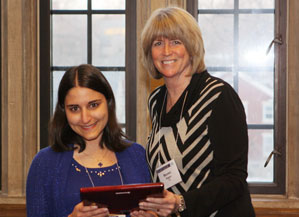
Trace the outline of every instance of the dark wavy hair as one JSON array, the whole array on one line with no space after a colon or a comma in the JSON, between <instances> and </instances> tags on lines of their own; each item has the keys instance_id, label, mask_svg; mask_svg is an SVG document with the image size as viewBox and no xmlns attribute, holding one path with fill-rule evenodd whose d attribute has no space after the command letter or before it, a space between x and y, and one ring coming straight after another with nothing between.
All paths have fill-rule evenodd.
<instances>
[{"instance_id":1,"label":"dark wavy hair","mask_svg":"<svg viewBox=\"0 0 299 217\"><path fill-rule=\"evenodd\" d=\"M103 131L102 139L99 145L103 148L104 144L109 149L115 152L118 152L123 150L130 145L125 134L123 132L117 121L115 109L115 98L111 86L99 69L89 64L84 64L70 68L66 71L59 85L58 94L58 100L54 114L49 124L49 136L50 144L54 151L60 152L64 151L73 150L75 147L69 144L78 144L80 147L79 152L83 151L86 146L84 139L79 135L73 131L69 125L66 115L64 103L65 103L65 98L71 88L78 86L89 88L104 95L107 101L108 109L108 121L106 126Z\"/></svg>"}]
</instances>

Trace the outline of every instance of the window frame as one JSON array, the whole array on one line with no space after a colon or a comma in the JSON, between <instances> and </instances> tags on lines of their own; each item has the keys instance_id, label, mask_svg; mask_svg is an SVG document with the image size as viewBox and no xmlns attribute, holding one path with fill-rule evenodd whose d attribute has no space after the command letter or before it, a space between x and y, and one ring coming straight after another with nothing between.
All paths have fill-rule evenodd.
<instances>
[{"instance_id":1,"label":"window frame","mask_svg":"<svg viewBox=\"0 0 299 217\"><path fill-rule=\"evenodd\" d=\"M125 10L91 10L91 0L87 0L87 10L57 10L52 13L50 6L50 0L40 1L40 11L44 11L40 15L40 84L40 140L41 148L48 146L48 123L51 117L51 79L51 73L55 70L65 71L68 67L51 67L51 14L86 14L88 17L88 43L87 47L88 51L87 63L92 63L91 57L92 45L89 40L91 36L91 23L90 19L93 14L125 14L125 19L126 30L125 37L125 67L98 67L102 71L115 71L116 68L119 71L125 71L126 99L125 98L126 120L125 124L120 124L121 127L125 127L129 139L135 141L136 139L136 57L136 4L131 1L126 1ZM130 55L130 59L126 58Z\"/></svg>"},{"instance_id":2,"label":"window frame","mask_svg":"<svg viewBox=\"0 0 299 217\"><path fill-rule=\"evenodd\" d=\"M266 125L261 126L249 124L248 129L274 129L274 149L281 153L281 155L274 154L272 158L274 167L273 176L273 183L259 182L249 182L249 188L251 194L286 194L286 87L286 50L287 46L286 42L287 12L287 2L283 0L275 0L275 7L274 11L275 27L274 34L282 40L283 44L278 44L274 43L274 56L275 60L274 71L274 122L273 127ZM198 14L203 11L198 9L198 0L187 0L187 9L198 21ZM239 0L234 0L234 4L238 4ZM248 13L252 12L249 10L243 10L244 12ZM208 10L209 13L214 10Z\"/></svg>"},{"instance_id":3,"label":"window frame","mask_svg":"<svg viewBox=\"0 0 299 217\"><path fill-rule=\"evenodd\" d=\"M0 142L0 193L2 189L2 142ZM1 51L0 56L0 81L2 81L2 31L0 31L0 51ZM2 1L0 1L0 30L2 29L2 18L1 14L2 8ZM0 129L0 141L2 141L2 118L1 116ZM0 82L0 102L2 102L2 82ZM0 106L0 114L2 114L2 106Z\"/></svg>"}]
</instances>

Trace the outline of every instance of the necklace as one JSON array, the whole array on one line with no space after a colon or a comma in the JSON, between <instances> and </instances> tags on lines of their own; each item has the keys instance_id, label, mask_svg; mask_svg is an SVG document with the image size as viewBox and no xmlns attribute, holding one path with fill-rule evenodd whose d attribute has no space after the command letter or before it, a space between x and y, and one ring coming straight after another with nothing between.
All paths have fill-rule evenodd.
<instances>
[{"instance_id":1,"label":"necklace","mask_svg":"<svg viewBox=\"0 0 299 217\"><path fill-rule=\"evenodd\" d=\"M159 122L159 142L160 144L161 136L160 134L161 130L161 122L162 114L166 98L167 94L167 88L166 90L163 101L162 106L160 113ZM180 118L179 120L183 119L182 118L182 116L186 100L186 99L188 95L188 91L186 91L184 98L184 99L181 110L180 114ZM178 133L179 130L177 130L176 138L175 140L175 144L177 144L178 135L179 131ZM160 157L160 151L158 154L159 162L161 162L160 159L161 155Z\"/></svg>"},{"instance_id":2,"label":"necklace","mask_svg":"<svg viewBox=\"0 0 299 217\"><path fill-rule=\"evenodd\" d=\"M95 187L92 177L91 177L89 172L87 168L83 165L82 165L85 169L86 174L87 174L90 181L93 187ZM120 178L121 184L122 185L124 185L123 179L120 171L120 166L119 168L118 162L116 162L117 166L118 173Z\"/></svg>"},{"instance_id":3,"label":"necklace","mask_svg":"<svg viewBox=\"0 0 299 217\"><path fill-rule=\"evenodd\" d=\"M101 156L103 157L99 159L95 159L98 161L98 166L101 168L103 165L104 164L100 161L104 160L105 157L109 151L107 147L105 153Z\"/></svg>"},{"instance_id":4,"label":"necklace","mask_svg":"<svg viewBox=\"0 0 299 217\"><path fill-rule=\"evenodd\" d=\"M97 161L97 164L100 168L104 165L102 161L104 160L106 156L109 151L109 150L107 147L101 158L95 158L91 155L85 154L87 157L91 157L92 158L96 161Z\"/></svg>"},{"instance_id":5,"label":"necklace","mask_svg":"<svg viewBox=\"0 0 299 217\"><path fill-rule=\"evenodd\" d=\"M87 174L90 181L93 187L95 187L93 180L87 168L82 164L83 168L84 167L86 174ZM116 161L117 168L121 183L121 185L124 185L123 178L120 171L120 167L118 163L118 161ZM80 156L77 157L80 159ZM81 161L82 163L82 160Z\"/></svg>"}]
</instances>

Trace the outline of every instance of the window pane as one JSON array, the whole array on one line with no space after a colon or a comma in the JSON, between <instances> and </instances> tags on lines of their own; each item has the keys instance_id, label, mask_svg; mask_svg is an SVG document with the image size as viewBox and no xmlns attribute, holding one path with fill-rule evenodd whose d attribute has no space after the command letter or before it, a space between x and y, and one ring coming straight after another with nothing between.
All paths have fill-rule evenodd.
<instances>
[{"instance_id":1,"label":"window pane","mask_svg":"<svg viewBox=\"0 0 299 217\"><path fill-rule=\"evenodd\" d=\"M273 130L250 130L248 131L249 135L249 150L248 173L248 178L247 180L251 182L273 182L273 156L272 158L267 166L268 167L264 167L265 161L266 163L267 158L272 151L273 149Z\"/></svg>"},{"instance_id":2,"label":"window pane","mask_svg":"<svg viewBox=\"0 0 299 217\"><path fill-rule=\"evenodd\" d=\"M52 64L55 66L70 66L88 62L87 61L87 17L84 15L52 15L52 48Z\"/></svg>"},{"instance_id":3,"label":"window pane","mask_svg":"<svg viewBox=\"0 0 299 217\"><path fill-rule=\"evenodd\" d=\"M201 9L232 9L234 6L234 0L202 0L198 0L198 8Z\"/></svg>"},{"instance_id":4,"label":"window pane","mask_svg":"<svg viewBox=\"0 0 299 217\"><path fill-rule=\"evenodd\" d=\"M107 1L99 0L92 0L92 9L95 10L102 9L100 10L105 9L125 9L125 0L108 0L110 1L106 0Z\"/></svg>"},{"instance_id":5,"label":"window pane","mask_svg":"<svg viewBox=\"0 0 299 217\"><path fill-rule=\"evenodd\" d=\"M273 47L271 51L268 55L266 53L269 46L274 37L274 14L247 14L245 15L240 15L239 28L240 28L239 39L240 43L239 50L239 62L240 66L254 66L273 67L274 61L273 51Z\"/></svg>"},{"instance_id":6,"label":"window pane","mask_svg":"<svg viewBox=\"0 0 299 217\"><path fill-rule=\"evenodd\" d=\"M93 64L99 66L125 66L125 15L92 15L93 21L93 32L92 34L93 40L92 44Z\"/></svg>"},{"instance_id":7,"label":"window pane","mask_svg":"<svg viewBox=\"0 0 299 217\"><path fill-rule=\"evenodd\" d=\"M58 98L57 99L58 95L58 90L59 84L65 72L66 71L53 71L52 78L52 100L51 105L52 109L52 113L54 113Z\"/></svg>"},{"instance_id":8,"label":"window pane","mask_svg":"<svg viewBox=\"0 0 299 217\"><path fill-rule=\"evenodd\" d=\"M199 7L198 22L202 31L206 52L205 61L210 73L225 80L235 88L239 95L244 106L249 126L249 149L248 170L249 174L248 181L253 182L273 182L274 168L272 159L265 169L264 164L268 156L272 152L274 145L274 68L274 46L267 55L268 48L274 37L274 12L267 10L255 11L254 14L241 14L245 11L239 11L237 6L250 9L274 9L274 0L268 1L259 0L249 1L244 1L198 0ZM222 9L235 9L231 11Z\"/></svg>"},{"instance_id":9,"label":"window pane","mask_svg":"<svg viewBox=\"0 0 299 217\"><path fill-rule=\"evenodd\" d=\"M269 9L273 9L275 5L275 0L239 0L239 8L244 9L265 9L265 8Z\"/></svg>"},{"instance_id":10,"label":"window pane","mask_svg":"<svg viewBox=\"0 0 299 217\"><path fill-rule=\"evenodd\" d=\"M199 14L198 18L198 22L202 32L205 48L206 53L205 56L205 61L207 66L233 66L233 38L234 40L233 33L233 15L201 15Z\"/></svg>"},{"instance_id":11,"label":"window pane","mask_svg":"<svg viewBox=\"0 0 299 217\"><path fill-rule=\"evenodd\" d=\"M70 0L52 0L52 9L54 10L58 9L69 10L83 9L87 9L87 0Z\"/></svg>"},{"instance_id":12,"label":"window pane","mask_svg":"<svg viewBox=\"0 0 299 217\"><path fill-rule=\"evenodd\" d=\"M123 71L103 71L103 73L109 82L113 90L115 98L116 104L116 112L119 124L120 123L125 123L125 111L126 113L125 104L125 72Z\"/></svg>"},{"instance_id":13,"label":"window pane","mask_svg":"<svg viewBox=\"0 0 299 217\"><path fill-rule=\"evenodd\" d=\"M258 71L248 72L241 71L239 74L239 78L238 82L240 87L238 91L239 95L243 102L247 102L247 124L274 124L273 113L274 115L274 107L273 102L274 92L273 85L274 73L270 71Z\"/></svg>"},{"instance_id":14,"label":"window pane","mask_svg":"<svg viewBox=\"0 0 299 217\"><path fill-rule=\"evenodd\" d=\"M226 72L220 71L214 72L210 70L209 69L209 73L214 76L222 79L228 83L232 86L233 86L233 73L231 72Z\"/></svg>"}]
</instances>

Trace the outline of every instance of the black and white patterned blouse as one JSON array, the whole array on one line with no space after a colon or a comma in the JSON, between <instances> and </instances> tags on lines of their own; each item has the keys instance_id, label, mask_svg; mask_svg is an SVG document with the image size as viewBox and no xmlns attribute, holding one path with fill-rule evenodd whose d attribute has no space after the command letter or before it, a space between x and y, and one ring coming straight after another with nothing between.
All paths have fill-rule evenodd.
<instances>
[{"instance_id":1,"label":"black and white patterned blouse","mask_svg":"<svg viewBox=\"0 0 299 217\"><path fill-rule=\"evenodd\" d=\"M149 110L152 123L152 131L149 136L146 149L147 153L147 159L150 166L152 176L154 182L160 181L155 171L156 168L174 158L183 181L168 189L170 191L183 194L187 205L186 216L226 216L221 213L228 214L230 217L235 211L239 215L238 208L230 212L220 210L237 201L243 201L245 205L239 205L245 209L239 212L241 217L252 216L253 211L247 186L247 168L248 140L246 118L243 106L238 96L231 86L222 80L211 76L207 71L193 75L190 83L178 100L168 113L166 113L166 89L165 85L159 87L152 92L149 98Z\"/></svg>"}]
</instances>

